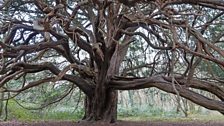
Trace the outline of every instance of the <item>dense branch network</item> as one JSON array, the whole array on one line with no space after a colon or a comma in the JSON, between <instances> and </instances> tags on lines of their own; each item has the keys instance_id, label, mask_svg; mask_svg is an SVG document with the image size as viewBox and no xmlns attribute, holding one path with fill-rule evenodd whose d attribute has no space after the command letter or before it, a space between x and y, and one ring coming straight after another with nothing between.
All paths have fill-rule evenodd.
<instances>
[{"instance_id":1,"label":"dense branch network","mask_svg":"<svg viewBox=\"0 0 224 126\"><path fill-rule=\"evenodd\" d=\"M20 92L39 85L46 83L64 80L74 83L78 87L88 96L92 96L98 88L104 82L108 83L105 88L109 88L117 90L129 90L156 87L169 93L178 94L172 86L171 74L175 80L174 86L181 96L207 108L224 113L224 80L223 76L224 66L223 21L224 2L221 0L160 0L117 0L113 1L107 0L103 1L99 0L94 1L88 0L80 2L79 1L68 3L61 1L53 1L46 3L42 0L17 1L13 5L11 0L7 0L4 4L0 5L0 15L6 15L9 11L11 17L1 17L0 38L0 86L3 92ZM44 78L35 80L16 89L11 89L6 86L12 79L20 79L28 74L38 73L40 72L48 72L48 76ZM206 97L191 89L200 89L214 94L217 98L213 99ZM146 57L142 64L135 63L140 56ZM216 74L213 68L215 67L221 70L221 74ZM142 71L137 74L128 74L138 71ZM171 57L171 53L175 53L175 57ZM28 9L31 13L29 14L25 13ZM136 48L142 44L142 49ZM16 13L24 16L17 16ZM130 51L131 47L135 49Z\"/></svg>"}]
</instances>

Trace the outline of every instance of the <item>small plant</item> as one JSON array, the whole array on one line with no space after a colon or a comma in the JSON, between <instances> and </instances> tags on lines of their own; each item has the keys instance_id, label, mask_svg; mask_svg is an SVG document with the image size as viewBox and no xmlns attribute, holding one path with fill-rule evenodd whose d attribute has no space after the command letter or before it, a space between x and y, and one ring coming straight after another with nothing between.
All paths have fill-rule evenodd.
<instances>
[{"instance_id":1,"label":"small plant","mask_svg":"<svg viewBox=\"0 0 224 126\"><path fill-rule=\"evenodd\" d=\"M8 107L8 120L15 120L24 121L49 120L80 120L84 114L84 113L83 109L78 109L74 112L66 108L67 109L63 109L62 105L61 107L60 105L60 109L56 107L51 107L40 110L29 110L24 108L20 106L13 100L9 100ZM33 105L29 105L30 108L35 106ZM29 103L26 103L27 107L28 105L27 104ZM63 110L65 111L62 111Z\"/></svg>"},{"instance_id":2,"label":"small plant","mask_svg":"<svg viewBox=\"0 0 224 126\"><path fill-rule=\"evenodd\" d=\"M32 110L28 110L24 108L23 108L17 104L14 100L9 100L8 105L8 119L11 120L17 120L26 121L30 121L34 120L39 119L39 117L37 113L35 112L37 111Z\"/></svg>"}]
</instances>

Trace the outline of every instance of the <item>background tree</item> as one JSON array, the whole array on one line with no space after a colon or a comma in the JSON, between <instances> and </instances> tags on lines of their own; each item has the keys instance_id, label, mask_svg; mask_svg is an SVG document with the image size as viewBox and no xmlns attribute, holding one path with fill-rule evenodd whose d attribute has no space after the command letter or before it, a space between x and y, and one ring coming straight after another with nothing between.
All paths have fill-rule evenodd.
<instances>
[{"instance_id":1,"label":"background tree","mask_svg":"<svg viewBox=\"0 0 224 126\"><path fill-rule=\"evenodd\" d=\"M222 23L223 18L224 2L217 0L201 0L197 1L181 0L164 1L160 0L138 0L128 1L116 0L94 1L88 0L84 1L40 0L22 0L20 1L8 0L0 5L1 13L1 24L0 32L3 39L0 43L1 48L0 51L1 58L0 73L0 87L4 89L3 92L11 93L7 99L15 96L23 91L42 84L55 84L66 81L70 82L68 88L72 89L77 86L86 96L85 103L85 114L83 119L96 121L101 120L111 122L116 121L117 115L117 90L132 90L155 87L169 93L176 94L179 101L180 96L190 100L195 103L204 107L224 113L224 100L223 77L214 73L214 68L219 68L223 73L224 63ZM191 89L197 89L205 91L215 95L216 97L205 96ZM15 87L8 85L13 79L23 81ZM35 76L35 78L29 79L26 78L30 76ZM131 47L136 53L130 51ZM141 53L146 54L142 58ZM212 64L213 67L208 67Z\"/></svg>"}]
</instances>

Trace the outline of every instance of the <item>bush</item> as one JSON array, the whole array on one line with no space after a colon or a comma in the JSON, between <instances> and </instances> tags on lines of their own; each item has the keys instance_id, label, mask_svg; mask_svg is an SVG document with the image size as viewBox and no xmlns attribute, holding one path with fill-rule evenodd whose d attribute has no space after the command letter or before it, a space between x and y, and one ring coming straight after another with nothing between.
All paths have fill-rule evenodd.
<instances>
[{"instance_id":1,"label":"bush","mask_svg":"<svg viewBox=\"0 0 224 126\"><path fill-rule=\"evenodd\" d=\"M84 114L84 111L81 109L79 109L73 113L72 111L59 111L56 109L57 110L52 110L46 111L42 117L42 119L47 120L80 120Z\"/></svg>"},{"instance_id":2,"label":"bush","mask_svg":"<svg viewBox=\"0 0 224 126\"><path fill-rule=\"evenodd\" d=\"M74 112L68 110L70 109L63 109L61 106L60 109L56 107L41 109L43 110L28 110L24 108L23 108L17 104L14 100L9 100L8 105L8 120L15 120L24 121L49 120L77 120L81 119L84 114L84 113L83 109L78 109ZM27 105L27 103L26 102L26 107L34 107L34 105ZM65 111L62 111L63 110Z\"/></svg>"},{"instance_id":3,"label":"bush","mask_svg":"<svg viewBox=\"0 0 224 126\"><path fill-rule=\"evenodd\" d=\"M39 117L37 113L35 112L37 111L32 110L28 110L23 108L17 104L14 100L9 100L8 105L8 119L11 120L15 120L13 119L17 120L28 121L39 119Z\"/></svg>"}]
</instances>

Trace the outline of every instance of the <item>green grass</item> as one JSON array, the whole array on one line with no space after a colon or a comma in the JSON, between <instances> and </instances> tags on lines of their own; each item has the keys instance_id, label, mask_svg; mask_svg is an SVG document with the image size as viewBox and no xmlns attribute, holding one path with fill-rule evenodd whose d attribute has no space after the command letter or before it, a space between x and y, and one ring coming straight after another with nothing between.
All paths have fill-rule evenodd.
<instances>
[{"instance_id":1,"label":"green grass","mask_svg":"<svg viewBox=\"0 0 224 126\"><path fill-rule=\"evenodd\" d=\"M30 121L34 120L39 119L39 115L34 111L29 110L25 109L18 105L15 101L11 100L9 100L8 107L8 120L12 120L14 119L24 121Z\"/></svg>"},{"instance_id":2,"label":"green grass","mask_svg":"<svg viewBox=\"0 0 224 126\"><path fill-rule=\"evenodd\" d=\"M189 114L189 117L185 118L182 114L176 114L175 111L166 112L158 108L153 108L149 109L145 108L140 108L140 109L136 107L137 108L132 109L120 108L118 114L118 119L120 120L133 121L161 121L170 122L191 121L201 121L205 122L210 121L223 121L224 123L224 116L216 112L201 113L201 114L197 113ZM84 114L83 110L81 109L80 109L73 113L72 112L73 108L71 111L67 106L62 107L39 110L34 110L36 111L24 109L15 102L16 101L10 100L8 106L8 120L30 121L40 121L57 120L76 121L81 119ZM28 106L32 106L34 105L28 104L25 105Z\"/></svg>"},{"instance_id":3,"label":"green grass","mask_svg":"<svg viewBox=\"0 0 224 126\"><path fill-rule=\"evenodd\" d=\"M81 119L84 113L81 109L76 111L77 112L65 111L55 111L46 109L38 110L28 110L18 105L15 101L11 100L9 100L8 107L8 120L12 120L27 121L35 121L59 120L65 120L76 121ZM35 106L27 104L26 105L26 106L33 107Z\"/></svg>"},{"instance_id":4,"label":"green grass","mask_svg":"<svg viewBox=\"0 0 224 126\"><path fill-rule=\"evenodd\" d=\"M170 116L172 117L158 116L137 116L123 117L119 116L118 118L119 120L134 121L162 121L167 122L167 121L171 122L175 122L190 121L201 121L205 122L212 121L223 121L224 123L224 116L220 114L216 113L214 114L209 114L205 115L199 114L193 114L188 116L190 117L174 117Z\"/></svg>"}]
</instances>

